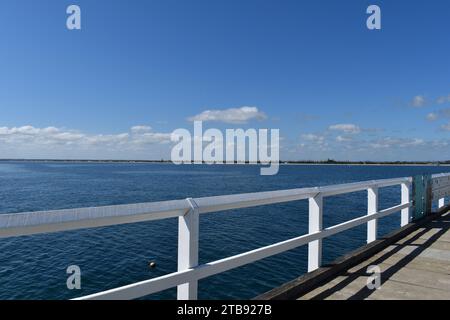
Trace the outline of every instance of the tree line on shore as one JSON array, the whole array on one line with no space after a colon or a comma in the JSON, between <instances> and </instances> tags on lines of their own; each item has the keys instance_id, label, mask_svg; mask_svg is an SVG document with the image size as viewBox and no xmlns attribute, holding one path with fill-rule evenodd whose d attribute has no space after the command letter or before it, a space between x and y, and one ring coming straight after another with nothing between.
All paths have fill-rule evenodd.
<instances>
[{"instance_id":1,"label":"tree line on shore","mask_svg":"<svg viewBox=\"0 0 450 320\"><path fill-rule=\"evenodd\" d=\"M346 161L330 159L325 160L280 160L280 164L331 164L354 165L376 165L378 164L391 165L450 165L450 160L438 161ZM157 160L110 160L106 159L102 160L78 159L0 159L0 161L7 162L76 162L99 163L172 163L172 161L163 159ZM235 164L260 164L258 163L246 161L244 162L239 162L235 161Z\"/></svg>"}]
</instances>

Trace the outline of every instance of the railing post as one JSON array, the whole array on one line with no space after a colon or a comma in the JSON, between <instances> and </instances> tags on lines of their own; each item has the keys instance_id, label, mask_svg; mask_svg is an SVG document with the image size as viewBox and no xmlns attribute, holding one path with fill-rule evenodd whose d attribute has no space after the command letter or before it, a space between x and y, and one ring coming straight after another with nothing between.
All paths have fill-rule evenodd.
<instances>
[{"instance_id":1,"label":"railing post","mask_svg":"<svg viewBox=\"0 0 450 320\"><path fill-rule=\"evenodd\" d=\"M309 198L309 234L314 233L322 230L323 210L323 198L320 193L313 198ZM308 273L317 269L321 266L322 254L322 239L311 241L308 245Z\"/></svg>"},{"instance_id":2,"label":"railing post","mask_svg":"<svg viewBox=\"0 0 450 320\"><path fill-rule=\"evenodd\" d=\"M178 252L178 271L189 269L198 266L199 236L199 214L198 207L194 200L190 198L186 199L191 208L184 216L179 217ZM197 298L198 281L195 279L187 283L177 286L177 296L178 300L196 300Z\"/></svg>"},{"instance_id":3,"label":"railing post","mask_svg":"<svg viewBox=\"0 0 450 320\"><path fill-rule=\"evenodd\" d=\"M438 208L441 209L445 206L445 198L441 198L440 200L439 198Z\"/></svg>"},{"instance_id":4,"label":"railing post","mask_svg":"<svg viewBox=\"0 0 450 320\"><path fill-rule=\"evenodd\" d=\"M372 187L368 189L368 215L370 215L374 214L378 212L378 187ZM378 224L377 218L367 222L367 243L371 243L377 239L377 222Z\"/></svg>"},{"instance_id":5,"label":"railing post","mask_svg":"<svg viewBox=\"0 0 450 320\"><path fill-rule=\"evenodd\" d=\"M418 175L413 178L414 211L412 218L414 221L423 217L431 213L431 205L432 195L431 191L432 189L431 178L431 174L426 174L422 175Z\"/></svg>"},{"instance_id":6,"label":"railing post","mask_svg":"<svg viewBox=\"0 0 450 320\"><path fill-rule=\"evenodd\" d=\"M402 183L401 186L401 204L411 203L410 202L410 198L411 184L409 183ZM401 214L401 227L405 226L410 223L411 219L410 209L409 207L407 208L402 209Z\"/></svg>"}]
</instances>

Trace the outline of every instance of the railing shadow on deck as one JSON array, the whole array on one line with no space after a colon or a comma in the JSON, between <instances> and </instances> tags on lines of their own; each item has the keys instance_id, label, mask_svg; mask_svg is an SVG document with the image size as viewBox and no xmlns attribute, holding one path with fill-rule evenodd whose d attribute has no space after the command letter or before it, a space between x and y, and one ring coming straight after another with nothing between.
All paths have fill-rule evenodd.
<instances>
[{"instance_id":1,"label":"railing shadow on deck","mask_svg":"<svg viewBox=\"0 0 450 320\"><path fill-rule=\"evenodd\" d=\"M440 229L423 243L419 245L397 262L392 265L381 273L381 277L383 284L399 271L410 263L434 243L444 234L450 229L450 212L443 215L436 220L431 221L422 227L423 229L418 232L413 236L400 244L397 242L395 248L387 252L377 259L371 262L370 265L377 265L381 264L388 259L398 253L404 248L411 245L433 229ZM354 272L343 272L337 276L348 276L344 280L332 287L327 289L311 298L313 300L323 300L329 297L333 294L343 289L356 280L361 277L367 277L372 275L367 273L367 265L363 266ZM364 285L360 290L351 295L347 300L364 300L375 292Z\"/></svg>"}]
</instances>

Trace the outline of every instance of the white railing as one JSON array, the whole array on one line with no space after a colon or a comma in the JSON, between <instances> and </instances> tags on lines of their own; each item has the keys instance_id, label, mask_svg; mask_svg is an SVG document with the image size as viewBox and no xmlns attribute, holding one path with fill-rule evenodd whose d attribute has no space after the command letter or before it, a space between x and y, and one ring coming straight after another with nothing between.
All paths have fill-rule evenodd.
<instances>
[{"instance_id":1,"label":"white railing","mask_svg":"<svg viewBox=\"0 0 450 320\"><path fill-rule=\"evenodd\" d=\"M371 181L319 187L232 195L148 203L50 211L9 214L0 214L0 238L114 225L147 221L178 217L179 221L178 250L178 271L170 274L79 298L79 300L96 299L132 299L145 296L177 286L178 290L178 300L197 299L197 285L199 280L308 244L308 271L313 271L321 266L322 252L322 239L363 224L367 224L367 243L377 240L377 220L401 210L401 226L405 226L411 221L410 207L412 206L411 191L412 177L401 178ZM309 233L298 237L198 266L199 221L200 214L302 200L309 199ZM323 210L323 198L348 193L366 190L368 193L368 211L366 215L326 228L322 228ZM378 188L401 185L401 204L382 210L378 210ZM437 183L435 189L448 195L450 191L450 174L433 176L433 183ZM445 201L439 197L439 205L444 207Z\"/></svg>"},{"instance_id":2,"label":"white railing","mask_svg":"<svg viewBox=\"0 0 450 320\"><path fill-rule=\"evenodd\" d=\"M432 199L438 201L438 207L441 208L445 206L445 199L446 197L450 197L450 174L438 174L432 176L431 185L432 183Z\"/></svg>"}]
</instances>

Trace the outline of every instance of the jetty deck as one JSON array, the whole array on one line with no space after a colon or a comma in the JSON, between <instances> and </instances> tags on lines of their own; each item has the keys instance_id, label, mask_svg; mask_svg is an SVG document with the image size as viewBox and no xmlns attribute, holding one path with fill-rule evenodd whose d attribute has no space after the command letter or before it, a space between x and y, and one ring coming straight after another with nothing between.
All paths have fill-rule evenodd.
<instances>
[{"instance_id":1,"label":"jetty deck","mask_svg":"<svg viewBox=\"0 0 450 320\"><path fill-rule=\"evenodd\" d=\"M296 296L291 294L291 299L306 300L387 300L391 299L400 300L450 300L450 211L427 222L422 226L411 232L380 251L361 262L338 273L328 279L323 278L320 284L310 286L309 290ZM313 280L314 276L301 278L274 290L261 298L273 299L281 296L288 291L293 292L297 289L301 291L301 286L308 285L307 282ZM374 274L367 271L370 266L379 266L381 285L378 289L369 289L367 283L372 281ZM355 257L349 256L345 261L349 261ZM324 272L318 271L315 276L319 276ZM385 239L379 243L390 240Z\"/></svg>"}]
</instances>

